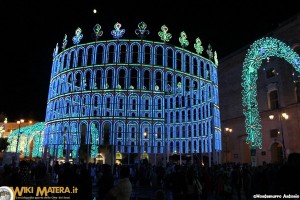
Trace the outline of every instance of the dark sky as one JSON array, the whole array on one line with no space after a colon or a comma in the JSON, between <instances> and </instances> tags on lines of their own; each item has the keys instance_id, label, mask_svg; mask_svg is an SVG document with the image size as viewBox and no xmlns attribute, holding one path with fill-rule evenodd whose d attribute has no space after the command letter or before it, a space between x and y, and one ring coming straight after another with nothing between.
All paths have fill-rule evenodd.
<instances>
[{"instance_id":1,"label":"dark sky","mask_svg":"<svg viewBox=\"0 0 300 200\"><path fill-rule=\"evenodd\" d=\"M206 49L208 44L212 44L212 49L217 51L219 59L244 46L250 44L276 28L278 24L288 19L298 13L300 8L294 1L283 0L271 1L208 1L202 0L188 1L166 1L162 0L138 1L79 1L37 1L30 1L3 0L1 4L0 18L1 42L1 90L0 111L6 114L9 121L15 121L21 118L44 121L45 115L51 69L53 49L58 42L60 47L65 33L68 37L68 48L72 44L71 39L74 35L77 27L82 28L84 37L81 43L91 42L92 27L97 23L101 25L104 32L102 39L113 39L110 33L115 23L119 22L126 31L123 39L137 39L134 32L139 22L144 21L151 33L147 39L161 41L157 34L162 25L166 25L173 37L169 43L179 46L178 38L181 31L186 31L190 44L188 49L194 52L193 45L198 36L201 40L203 45ZM95 8L99 11L96 15L91 11Z\"/></svg>"}]
</instances>

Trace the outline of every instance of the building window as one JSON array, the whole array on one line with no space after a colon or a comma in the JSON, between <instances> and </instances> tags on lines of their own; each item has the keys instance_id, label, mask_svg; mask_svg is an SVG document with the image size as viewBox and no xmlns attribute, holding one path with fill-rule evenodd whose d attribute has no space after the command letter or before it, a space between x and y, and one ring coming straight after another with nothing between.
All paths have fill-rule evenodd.
<instances>
[{"instance_id":1,"label":"building window","mask_svg":"<svg viewBox=\"0 0 300 200\"><path fill-rule=\"evenodd\" d=\"M277 75L276 74L275 68L270 68L266 70L266 78L268 79L273 77Z\"/></svg>"},{"instance_id":2,"label":"building window","mask_svg":"<svg viewBox=\"0 0 300 200\"><path fill-rule=\"evenodd\" d=\"M278 134L279 134L279 130L277 129L273 129L271 130L270 131L270 137L273 138L277 138Z\"/></svg>"},{"instance_id":3,"label":"building window","mask_svg":"<svg viewBox=\"0 0 300 200\"><path fill-rule=\"evenodd\" d=\"M274 90L270 92L269 95L270 108L271 110L274 109L278 109L279 107L278 97L278 93L277 90Z\"/></svg>"}]
</instances>

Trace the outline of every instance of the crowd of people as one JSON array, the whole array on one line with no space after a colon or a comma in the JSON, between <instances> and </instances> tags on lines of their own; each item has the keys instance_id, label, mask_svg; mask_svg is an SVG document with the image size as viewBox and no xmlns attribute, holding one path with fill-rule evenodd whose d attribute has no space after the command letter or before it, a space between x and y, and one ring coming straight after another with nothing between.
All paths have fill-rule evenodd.
<instances>
[{"instance_id":1,"label":"crowd of people","mask_svg":"<svg viewBox=\"0 0 300 200\"><path fill-rule=\"evenodd\" d=\"M195 200L218 199L222 200L233 199L253 199L253 195L258 194L295 194L300 195L300 153L291 153L286 163L282 164L265 164L261 166L253 167L247 164L242 164L230 163L215 165L210 167L199 165L196 162L192 164L180 165L172 163L168 163L166 167L153 165L145 160L140 163L132 165L117 165L111 166L107 164L87 164L79 165L68 163L55 163L51 166L47 166L42 160L36 161L29 161L24 160L20 162L18 167L11 165L6 165L1 169L0 176L0 185L13 187L22 186L50 186L77 187L79 192L71 194L72 199L81 200L89 200L134 199L134 190L137 188L148 188L155 191L153 199L166 200Z\"/></svg>"}]
</instances>

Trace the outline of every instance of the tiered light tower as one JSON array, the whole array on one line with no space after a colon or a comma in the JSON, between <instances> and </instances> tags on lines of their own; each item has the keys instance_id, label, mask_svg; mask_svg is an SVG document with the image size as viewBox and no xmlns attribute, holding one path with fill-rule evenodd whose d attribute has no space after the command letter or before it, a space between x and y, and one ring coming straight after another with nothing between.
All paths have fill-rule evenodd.
<instances>
[{"instance_id":1,"label":"tiered light tower","mask_svg":"<svg viewBox=\"0 0 300 200\"><path fill-rule=\"evenodd\" d=\"M101 26L97 24L94 29L95 41L90 43L79 44L83 37L81 28L77 29L73 39L74 46L66 48L68 38L65 34L61 52L59 52L58 44L54 50L52 70L47 104L45 128L45 148L53 157L68 159L69 154L77 162L83 148L89 158L96 158L99 154L101 145L113 147L111 151L105 152L107 157L118 151L125 155L146 153L167 158L164 155L176 152L184 154L202 153L214 158L214 162L219 162L218 156L221 149L221 132L218 93L218 82L217 69L218 61L216 52L212 51L211 47L207 49L209 59L202 57L203 47L201 41L198 37L194 46L197 53L193 53L185 49L189 44L186 33L182 32L179 39L182 48L167 43L172 37L164 24L158 34L163 42L143 40L149 32L145 23L141 22L135 32L141 38L132 40L121 39L125 32L120 23L116 23L111 33L114 40L102 41L98 38L102 35Z\"/></svg>"}]
</instances>

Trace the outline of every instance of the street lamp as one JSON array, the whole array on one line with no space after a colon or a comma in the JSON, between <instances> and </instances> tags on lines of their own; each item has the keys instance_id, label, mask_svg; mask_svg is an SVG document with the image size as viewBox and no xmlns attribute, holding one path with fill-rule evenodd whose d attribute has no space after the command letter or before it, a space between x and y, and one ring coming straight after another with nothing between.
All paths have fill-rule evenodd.
<instances>
[{"instance_id":1,"label":"street lamp","mask_svg":"<svg viewBox=\"0 0 300 200\"><path fill-rule=\"evenodd\" d=\"M286 159L286 151L284 137L283 132L284 134L283 129L282 120L288 120L289 116L287 113L282 113L280 114L279 112L278 118L280 122L280 128L282 143L283 160L284 162ZM269 119L272 120L274 119L274 115L269 115Z\"/></svg>"},{"instance_id":2,"label":"street lamp","mask_svg":"<svg viewBox=\"0 0 300 200\"><path fill-rule=\"evenodd\" d=\"M18 126L19 130L18 134L16 147L16 151L15 152L17 157L18 146L19 144L19 140L21 132L20 133L21 124L24 123L24 119L19 119L21 120L17 121Z\"/></svg>"},{"instance_id":3,"label":"street lamp","mask_svg":"<svg viewBox=\"0 0 300 200\"><path fill-rule=\"evenodd\" d=\"M138 137L139 135L138 140L138 159L140 165L141 153L141 147L143 139L141 135L139 133ZM145 132L143 134L145 140L147 137L147 132Z\"/></svg>"},{"instance_id":4,"label":"street lamp","mask_svg":"<svg viewBox=\"0 0 300 200\"><path fill-rule=\"evenodd\" d=\"M227 163L227 157L228 151L227 146L228 140L227 142L228 138L228 133L232 133L230 132L234 131L230 128L225 128L225 132L224 136L226 141L225 142L225 163Z\"/></svg>"}]
</instances>

